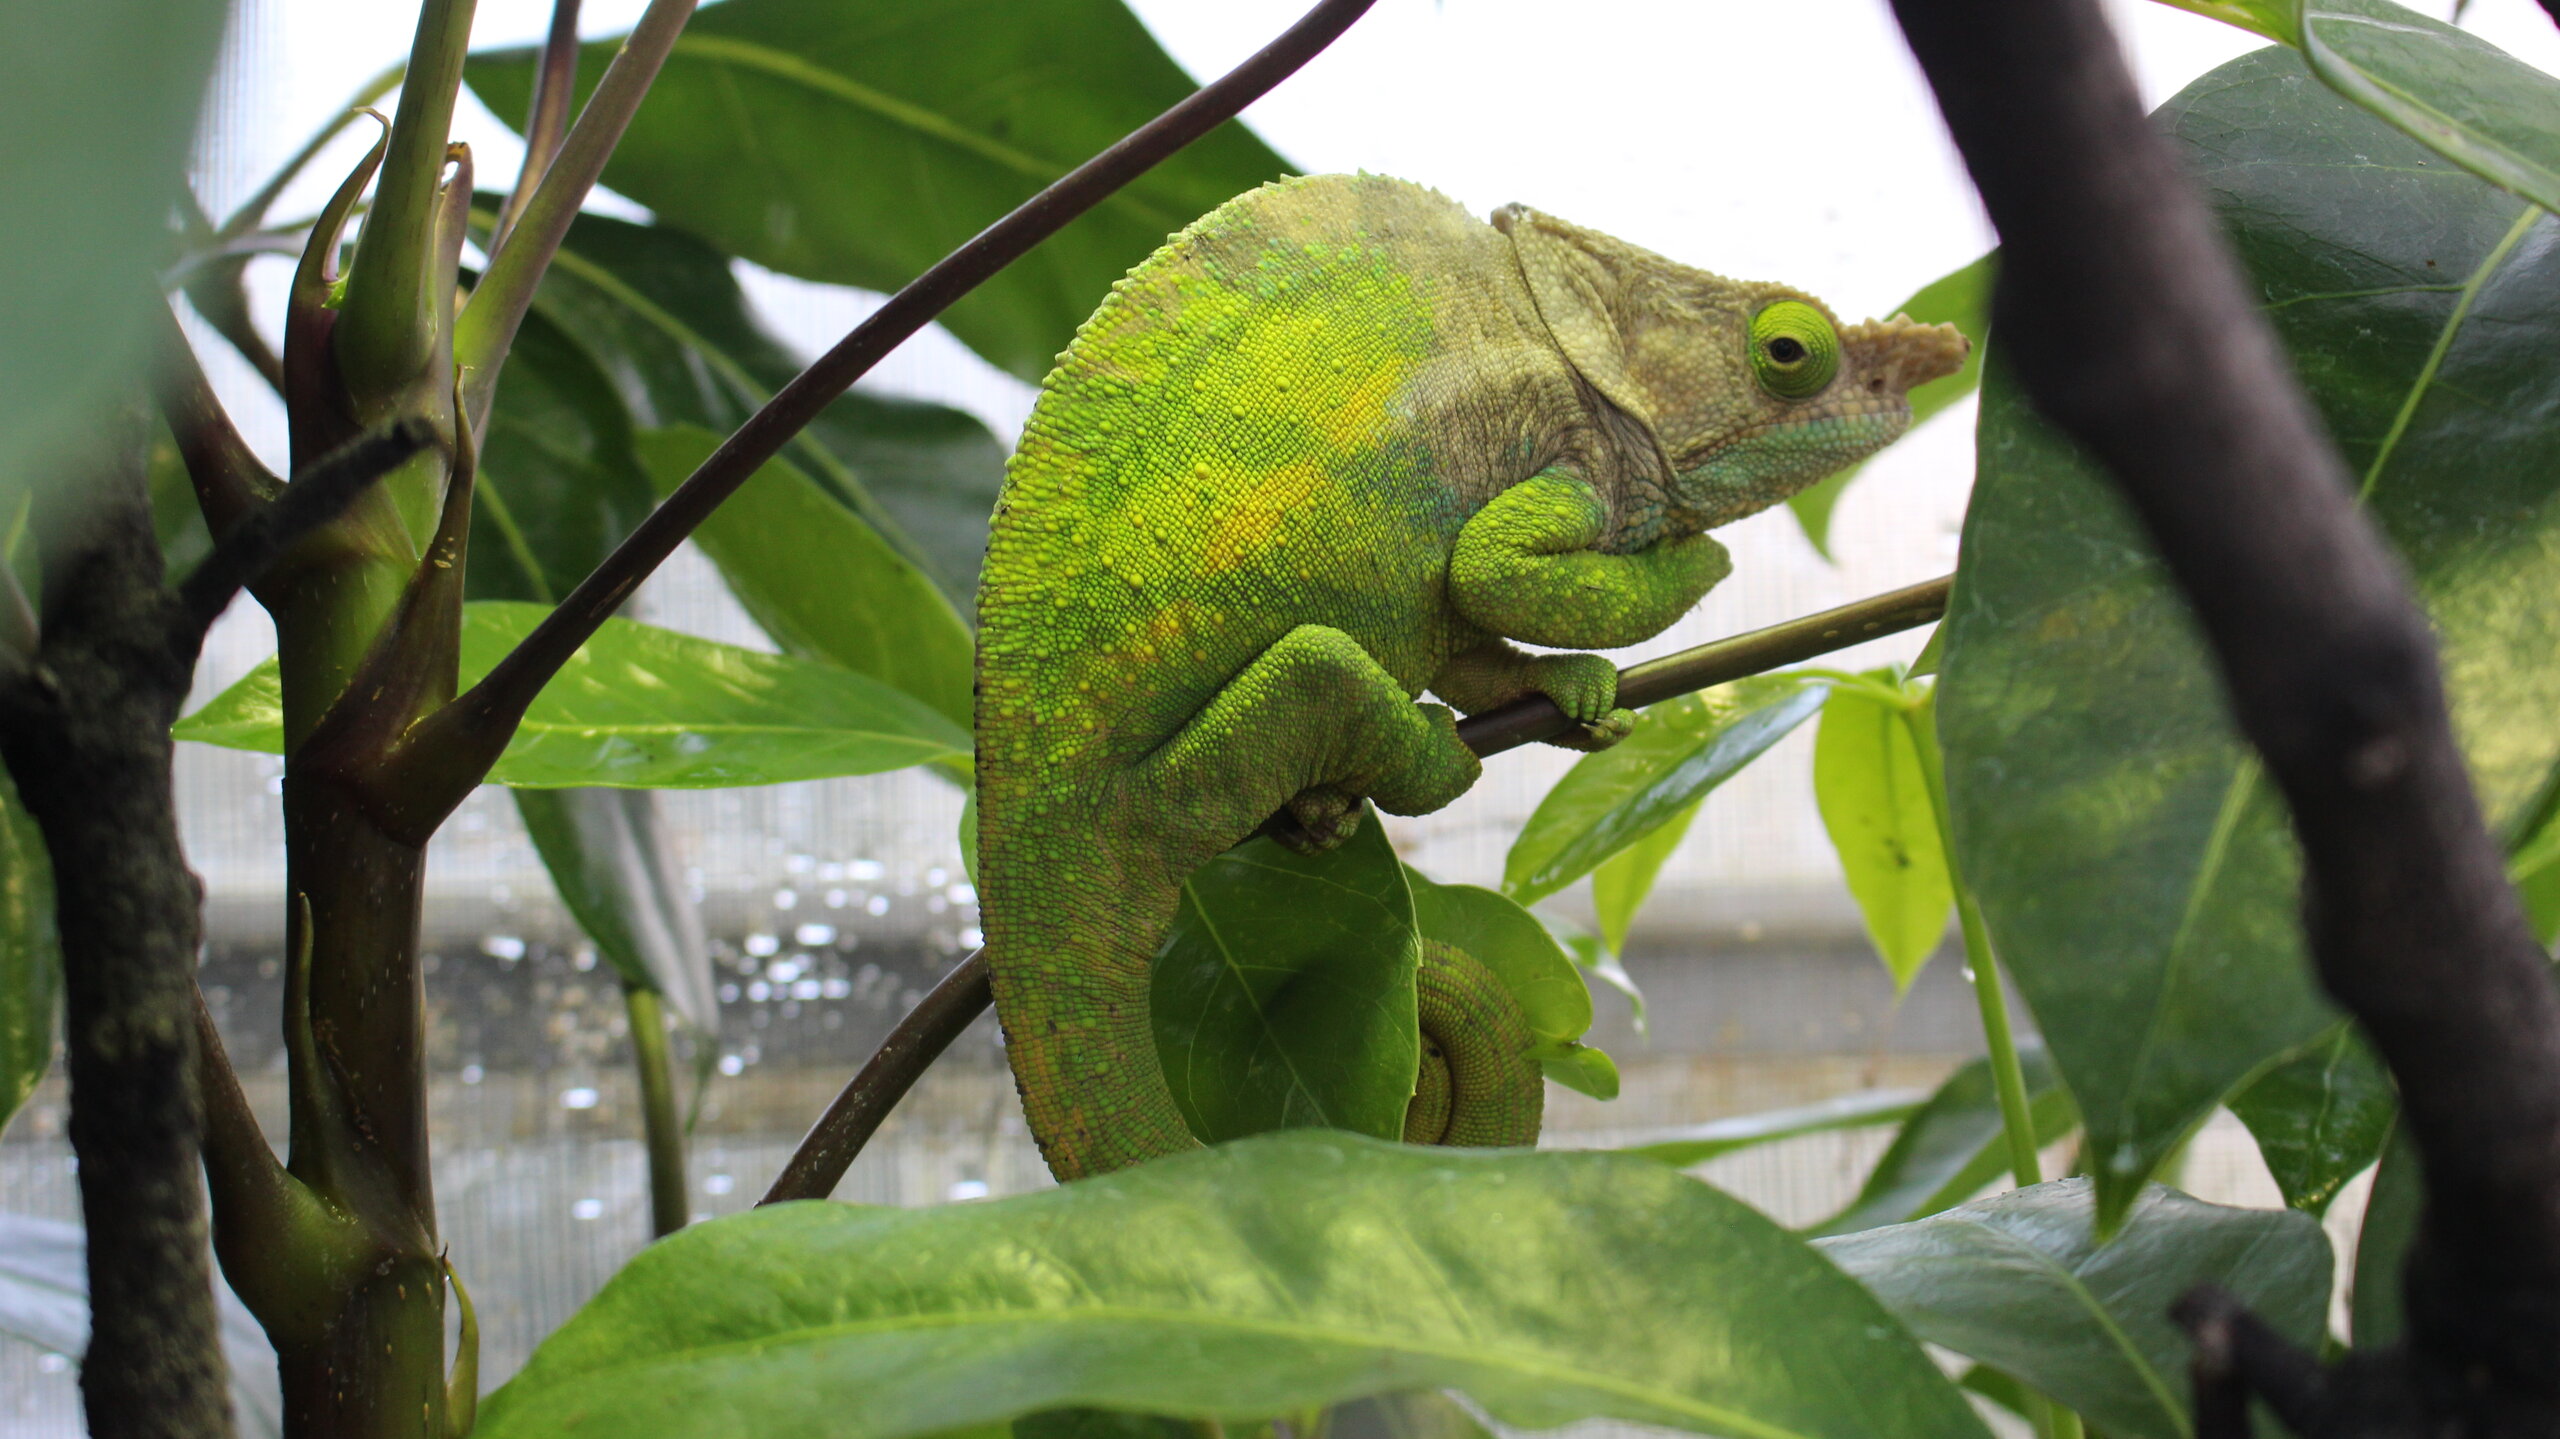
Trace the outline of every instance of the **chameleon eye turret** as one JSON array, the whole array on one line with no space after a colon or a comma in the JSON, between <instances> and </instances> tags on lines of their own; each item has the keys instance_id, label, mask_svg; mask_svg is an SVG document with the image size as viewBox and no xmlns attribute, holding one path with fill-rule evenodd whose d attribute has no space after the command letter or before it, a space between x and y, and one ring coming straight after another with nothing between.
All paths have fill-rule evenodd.
<instances>
[{"instance_id":1,"label":"chameleon eye turret","mask_svg":"<svg viewBox=\"0 0 2560 1439\"><path fill-rule=\"evenodd\" d=\"M1786 399L1807 399L1823 391L1838 374L1840 355L1839 338L1830 321L1817 308L1799 301L1778 301L1758 311L1749 327L1750 363L1759 384L1771 394Z\"/></svg>"}]
</instances>

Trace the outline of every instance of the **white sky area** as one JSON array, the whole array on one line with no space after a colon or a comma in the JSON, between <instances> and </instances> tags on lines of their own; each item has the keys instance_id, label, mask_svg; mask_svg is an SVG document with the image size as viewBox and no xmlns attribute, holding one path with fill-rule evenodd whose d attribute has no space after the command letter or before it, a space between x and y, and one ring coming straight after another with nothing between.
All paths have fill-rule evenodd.
<instances>
[{"instance_id":1,"label":"white sky area","mask_svg":"<svg viewBox=\"0 0 2560 1439\"><path fill-rule=\"evenodd\" d=\"M1308 172L1371 170L1434 185L1479 212L1519 200L1721 274L1787 282L1821 295L1848 318L1890 313L1911 291L1987 249L1989 231L1884 0L1579 0L1382 0L1350 33L1244 116L1283 155ZM1972 467L1969 404L1892 448L1851 489L1834 520L1832 564L1817 556L1781 511L1726 530L1738 572L1681 625L1633 654L1662 653L1944 573L1952 564ZM414 5L323 0L250 0L231 72L213 104L224 135L201 168L216 214L249 190L410 43ZM1800 902L1836 910L1843 897L1809 797L1809 728L1723 789L1666 874L1649 920L1678 892L1721 891L1724 916L1766 914L1775 926ZM1444 879L1496 880L1503 849L1567 757L1545 749L1506 761L1458 806L1393 828L1406 856ZM1133 0L1136 11L1195 78L1221 74L1291 23L1312 0ZM2261 42L2243 32L2144 0L2108 1L2150 102ZM865 383L966 406L1010 441L1031 394L935 329L912 340ZM872 308L877 298L740 268L777 330L814 355ZM2560 72L2560 33L2532 0L2476 0L2465 25L2531 63ZM656 621L750 643L754 633L697 565L692 579L657 587ZM281 466L282 410L216 342L206 356L251 441ZM457 123L486 189L505 185L522 153L512 131L465 93ZM225 683L273 646L264 617L242 607L218 630L197 692ZM549 0L483 0L473 37L478 46L533 43L546 28ZM278 218L313 211L372 136L347 135L280 203ZM586 0L582 26L591 38L627 30L643 0ZM289 266L279 259L252 267L253 294L275 328ZM1910 656L1919 638L1905 635L1838 656L1851 666Z\"/></svg>"}]
</instances>

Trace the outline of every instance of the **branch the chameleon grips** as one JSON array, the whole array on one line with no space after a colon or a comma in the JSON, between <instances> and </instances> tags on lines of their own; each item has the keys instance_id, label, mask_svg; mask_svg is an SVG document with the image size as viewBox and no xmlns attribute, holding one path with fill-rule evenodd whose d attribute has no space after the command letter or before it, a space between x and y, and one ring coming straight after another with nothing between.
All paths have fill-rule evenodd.
<instances>
[{"instance_id":1,"label":"branch the chameleon grips","mask_svg":"<svg viewBox=\"0 0 2560 1439\"><path fill-rule=\"evenodd\" d=\"M974 951L949 973L905 1016L804 1138L759 1204L825 1198L907 1091L993 999L984 951ZM1944 577L1622 669L1618 695L1629 705L1647 705L1933 622L1945 612L1953 577ZM1539 696L1484 712L1460 723L1459 734L1477 754L1485 757L1576 729L1551 700Z\"/></svg>"},{"instance_id":2,"label":"branch the chameleon grips","mask_svg":"<svg viewBox=\"0 0 2560 1439\"><path fill-rule=\"evenodd\" d=\"M909 283L788 384L732 434L524 639L470 690L418 725L375 791L379 813L422 841L498 759L535 696L667 556L756 471L881 359L966 294L1144 172L1227 121L1318 54L1373 5L1376 0L1323 0L1271 44L1037 194Z\"/></svg>"},{"instance_id":3,"label":"branch the chameleon grips","mask_svg":"<svg viewBox=\"0 0 2560 1439\"><path fill-rule=\"evenodd\" d=\"M338 517L365 489L435 442L433 427L423 420L404 417L355 437L310 466L274 499L247 513L221 536L212 550L178 587L185 612L199 633L211 624L243 586L254 583L274 560L305 535Z\"/></svg>"}]
</instances>

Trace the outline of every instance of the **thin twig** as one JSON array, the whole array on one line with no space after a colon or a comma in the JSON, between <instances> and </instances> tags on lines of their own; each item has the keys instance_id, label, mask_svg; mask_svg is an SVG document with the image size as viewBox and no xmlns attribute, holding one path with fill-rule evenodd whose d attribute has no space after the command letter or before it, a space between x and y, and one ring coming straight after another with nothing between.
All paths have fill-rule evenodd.
<instances>
[{"instance_id":1,"label":"thin twig","mask_svg":"<svg viewBox=\"0 0 2560 1439\"><path fill-rule=\"evenodd\" d=\"M899 1024L808 1133L760 1203L827 1197L891 1111L926 1070L993 1000L982 949L953 969ZM1628 704L1648 704L1797 662L1930 622L1944 612L1952 576L1931 581L1621 670L1620 697ZM1542 697L1502 706L1461 722L1458 734L1482 757L1566 733L1576 727L1549 701Z\"/></svg>"},{"instance_id":2,"label":"thin twig","mask_svg":"<svg viewBox=\"0 0 2560 1439\"><path fill-rule=\"evenodd\" d=\"M415 728L399 765L381 777L376 807L412 833L427 834L494 765L536 694L637 587L711 512L880 359L971 290L1136 177L1231 118L1322 50L1373 4L1375 0L1323 0L1272 44L1030 199L903 288L742 425L477 685Z\"/></svg>"},{"instance_id":3,"label":"thin twig","mask_svg":"<svg viewBox=\"0 0 2560 1439\"><path fill-rule=\"evenodd\" d=\"M558 154L566 132L578 65L580 0L555 0L551 21L539 59L528 109L523 167L492 231L492 246L501 245Z\"/></svg>"},{"instance_id":4,"label":"thin twig","mask_svg":"<svg viewBox=\"0 0 2560 1439\"><path fill-rule=\"evenodd\" d=\"M208 527L222 533L282 491L281 481L258 459L238 433L203 372L194 351L175 319L165 311L154 378L158 407L175 440Z\"/></svg>"},{"instance_id":5,"label":"thin twig","mask_svg":"<svg viewBox=\"0 0 2560 1439\"><path fill-rule=\"evenodd\" d=\"M241 518L178 588L184 610L199 631L213 622L243 586L255 582L270 564L304 535L338 517L365 489L435 442L433 428L422 420L403 418L356 437L312 465L276 498Z\"/></svg>"}]
</instances>

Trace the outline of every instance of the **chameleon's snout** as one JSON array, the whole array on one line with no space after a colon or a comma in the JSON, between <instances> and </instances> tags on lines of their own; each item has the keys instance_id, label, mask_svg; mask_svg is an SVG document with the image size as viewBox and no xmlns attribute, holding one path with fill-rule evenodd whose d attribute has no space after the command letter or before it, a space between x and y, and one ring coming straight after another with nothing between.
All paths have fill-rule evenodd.
<instances>
[{"instance_id":1,"label":"chameleon's snout","mask_svg":"<svg viewBox=\"0 0 2560 1439\"><path fill-rule=\"evenodd\" d=\"M1889 320L1864 322L1844 329L1841 342L1850 362L1847 373L1863 377L1872 391L1900 395L1919 385L1954 374L1964 364L1971 344L1953 324L1923 324L1899 314Z\"/></svg>"}]
</instances>

